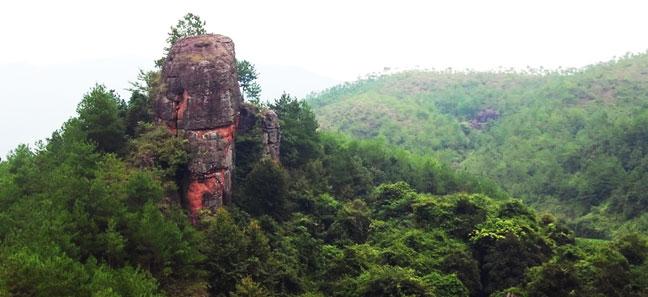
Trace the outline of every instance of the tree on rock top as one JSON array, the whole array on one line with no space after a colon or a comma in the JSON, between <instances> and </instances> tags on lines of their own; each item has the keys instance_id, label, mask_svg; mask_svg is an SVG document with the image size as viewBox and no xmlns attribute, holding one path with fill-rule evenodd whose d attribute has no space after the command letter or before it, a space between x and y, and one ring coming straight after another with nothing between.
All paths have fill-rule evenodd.
<instances>
[{"instance_id":1,"label":"tree on rock top","mask_svg":"<svg viewBox=\"0 0 648 297\"><path fill-rule=\"evenodd\" d=\"M258 74L253 64L245 60L240 60L242 61L237 61L237 65L238 81L244 94L246 98L250 99L251 102L259 105L261 89L260 85L256 81Z\"/></svg>"},{"instance_id":2,"label":"tree on rock top","mask_svg":"<svg viewBox=\"0 0 648 297\"><path fill-rule=\"evenodd\" d=\"M198 35L207 34L206 27L206 22L202 20L199 16L195 15L192 13L187 13L184 17L179 20L176 25L171 27L166 40L168 46L164 48L164 57L156 61L156 66L162 67L171 48L179 39L190 36L194 36Z\"/></svg>"},{"instance_id":3,"label":"tree on rock top","mask_svg":"<svg viewBox=\"0 0 648 297\"><path fill-rule=\"evenodd\" d=\"M166 40L167 45L164 49L164 57L161 58L155 61L156 67L162 67L171 48L177 41L185 37L208 34L206 27L206 22L202 20L199 16L192 13L187 13L184 17L179 20L176 25L171 27ZM246 60L237 61L237 65L238 81L246 98L251 99L253 103L259 104L261 89L260 85L256 82L258 75L254 65Z\"/></svg>"}]
</instances>

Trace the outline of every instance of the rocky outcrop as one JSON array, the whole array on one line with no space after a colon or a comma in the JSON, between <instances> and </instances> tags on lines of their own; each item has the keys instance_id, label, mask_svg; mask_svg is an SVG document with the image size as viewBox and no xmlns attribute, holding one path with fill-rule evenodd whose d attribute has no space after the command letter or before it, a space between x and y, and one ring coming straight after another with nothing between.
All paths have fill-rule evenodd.
<instances>
[{"instance_id":1,"label":"rocky outcrop","mask_svg":"<svg viewBox=\"0 0 648 297\"><path fill-rule=\"evenodd\" d=\"M470 126L475 129L484 129L490 121L496 120L500 117L500 113L496 110L491 108L487 108L479 111L470 121Z\"/></svg>"},{"instance_id":2,"label":"rocky outcrop","mask_svg":"<svg viewBox=\"0 0 648 297\"><path fill-rule=\"evenodd\" d=\"M260 133L262 148L261 157L268 157L275 161L279 161L280 133L278 116L272 110L260 110L253 105L243 103L237 76L234 44L230 38L220 35L211 34L189 37L179 40L173 45L162 69L160 91L155 101L155 111L159 122L164 125L172 132L188 140L190 151L190 159L183 189L183 200L193 215L197 214L201 209L216 209L231 199L235 152L235 138L237 133Z\"/></svg>"},{"instance_id":3,"label":"rocky outcrop","mask_svg":"<svg viewBox=\"0 0 648 297\"><path fill-rule=\"evenodd\" d=\"M162 70L160 93L156 99L155 108L158 120L179 136L185 137L189 141L190 153L187 181L184 187L186 204L193 214L204 208L214 209L221 206L223 202L229 200L231 195L231 176L234 165L234 140L242 98L237 78L234 45L230 38L220 35L201 35L178 40L171 49Z\"/></svg>"},{"instance_id":4,"label":"rocky outcrop","mask_svg":"<svg viewBox=\"0 0 648 297\"><path fill-rule=\"evenodd\" d=\"M263 134L262 139L264 146L264 154L274 160L278 162L279 161L281 133L280 132L279 119L277 115L274 111L270 110L265 110L262 114L263 117L262 122L262 128Z\"/></svg>"},{"instance_id":5,"label":"rocky outcrop","mask_svg":"<svg viewBox=\"0 0 648 297\"><path fill-rule=\"evenodd\" d=\"M275 161L279 162L280 144L280 140L281 136L280 132L279 119L277 115L274 111L267 109L261 110L253 105L245 103L241 106L240 117L240 122L238 128L238 132L244 134L253 133L255 128L260 128L262 151L261 153L262 157L267 157Z\"/></svg>"}]
</instances>

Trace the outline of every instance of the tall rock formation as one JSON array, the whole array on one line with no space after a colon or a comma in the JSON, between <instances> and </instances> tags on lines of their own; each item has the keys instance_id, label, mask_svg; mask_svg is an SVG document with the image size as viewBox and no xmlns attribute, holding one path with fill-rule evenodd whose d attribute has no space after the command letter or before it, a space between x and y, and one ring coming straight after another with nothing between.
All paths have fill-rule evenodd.
<instances>
[{"instance_id":1,"label":"tall rock formation","mask_svg":"<svg viewBox=\"0 0 648 297\"><path fill-rule=\"evenodd\" d=\"M203 208L217 208L231 197L231 176L233 168L234 148L234 139L242 97L237 79L234 45L230 38L220 35L201 35L181 39L173 45L162 69L161 85L155 108L158 119L162 122L173 132L188 139L190 150L190 158L185 196L186 204L193 214Z\"/></svg>"},{"instance_id":2,"label":"tall rock formation","mask_svg":"<svg viewBox=\"0 0 648 297\"><path fill-rule=\"evenodd\" d=\"M234 139L237 131L242 129L239 125L243 100L238 82L234 45L231 39L221 35L210 34L184 38L176 42L171 49L162 70L160 91L155 101L155 111L159 122L165 125L172 132L187 139L190 147L190 158L185 185L183 187L185 203L194 216L201 208L216 209L231 198L232 178L235 154ZM277 116L271 111L251 111L246 108L244 114L262 118L262 134L266 155L277 161L279 156L279 128Z\"/></svg>"}]
</instances>

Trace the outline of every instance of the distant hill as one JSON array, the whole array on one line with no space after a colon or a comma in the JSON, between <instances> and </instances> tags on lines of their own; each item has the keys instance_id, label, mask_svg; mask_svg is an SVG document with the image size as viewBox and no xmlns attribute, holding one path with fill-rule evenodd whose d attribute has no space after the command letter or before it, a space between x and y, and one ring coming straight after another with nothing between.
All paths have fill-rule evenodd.
<instances>
[{"instance_id":1,"label":"distant hill","mask_svg":"<svg viewBox=\"0 0 648 297\"><path fill-rule=\"evenodd\" d=\"M337 86L307 98L318 117L321 129L341 132L360 138L382 138L387 142L421 154L433 155L455 166L496 180L512 194L532 203L541 210L549 210L571 219L573 227L582 235L606 237L610 229L623 223L625 228L646 230L648 215L642 215L648 207L648 190L642 185L648 177L648 54L637 54L583 68L557 71L532 70L520 72L409 71L388 75L377 75L355 82Z\"/></svg>"}]
</instances>

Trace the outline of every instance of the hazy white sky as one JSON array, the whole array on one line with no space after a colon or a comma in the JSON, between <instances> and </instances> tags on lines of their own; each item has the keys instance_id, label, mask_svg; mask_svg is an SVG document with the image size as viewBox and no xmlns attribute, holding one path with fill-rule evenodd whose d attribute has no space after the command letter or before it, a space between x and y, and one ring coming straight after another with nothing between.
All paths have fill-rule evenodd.
<instances>
[{"instance_id":1,"label":"hazy white sky","mask_svg":"<svg viewBox=\"0 0 648 297\"><path fill-rule=\"evenodd\" d=\"M193 12L205 19L209 31L230 36L236 44L237 55L258 65L266 95L271 98L283 89L301 96L308 90L321 88L387 67L468 68L480 70L501 67L577 67L605 60L631 52L642 52L648 50L648 41L646 37L648 2L638 1L398 1L159 1L114 0L108 1L58 1L3 0L0 5L0 98L2 105L0 120L0 157L18 144L44 138L71 116L83 94L97 81L122 91L134 79L139 68L151 68L153 60L160 56L169 27L187 12Z\"/></svg>"}]
</instances>

